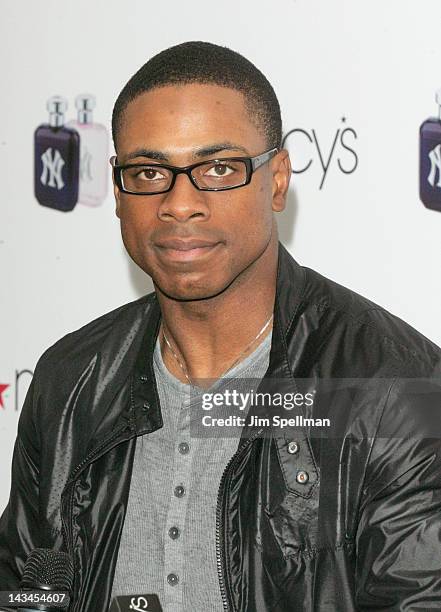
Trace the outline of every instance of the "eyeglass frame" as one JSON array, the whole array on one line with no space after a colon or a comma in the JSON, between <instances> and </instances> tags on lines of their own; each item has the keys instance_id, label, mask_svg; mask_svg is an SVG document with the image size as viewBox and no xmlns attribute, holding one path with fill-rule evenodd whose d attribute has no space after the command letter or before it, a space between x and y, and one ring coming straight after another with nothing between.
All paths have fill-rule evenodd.
<instances>
[{"instance_id":1,"label":"eyeglass frame","mask_svg":"<svg viewBox=\"0 0 441 612\"><path fill-rule=\"evenodd\" d=\"M173 188L178 174L186 174L194 187L200 191L223 191L230 190L242 187L250 183L253 174L256 170L275 156L279 152L279 148L275 147L256 156L252 157L235 157L219 158L201 161L184 167L173 166L156 162L148 163L130 164L116 165L117 156L111 156L110 161L115 182L121 192L131 195L158 195L170 192ZM194 168L204 165L208 163L224 162L229 160L234 161L241 161L245 163L246 169L246 179L244 183L235 186L214 188L200 187L196 184L195 180L191 173ZM135 192L125 189L121 177L122 172L125 168L138 167L147 167L159 167L167 169L172 172L172 177L170 185L166 190L157 192Z\"/></svg>"}]
</instances>

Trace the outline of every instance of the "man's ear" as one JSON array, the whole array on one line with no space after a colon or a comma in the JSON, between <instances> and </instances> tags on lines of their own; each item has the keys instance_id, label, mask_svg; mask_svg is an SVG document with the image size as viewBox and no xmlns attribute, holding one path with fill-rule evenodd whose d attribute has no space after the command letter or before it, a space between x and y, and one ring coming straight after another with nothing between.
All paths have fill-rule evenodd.
<instances>
[{"instance_id":1,"label":"man's ear","mask_svg":"<svg viewBox=\"0 0 441 612\"><path fill-rule=\"evenodd\" d=\"M286 149L281 149L273 161L273 186L272 207L273 211L279 212L285 209L286 198L292 173L292 169L290 160L289 153Z\"/></svg>"},{"instance_id":2,"label":"man's ear","mask_svg":"<svg viewBox=\"0 0 441 612\"><path fill-rule=\"evenodd\" d=\"M115 182L113 172L112 173L113 190L115 199L116 206L115 213L118 218L120 218L120 192L118 187Z\"/></svg>"}]
</instances>

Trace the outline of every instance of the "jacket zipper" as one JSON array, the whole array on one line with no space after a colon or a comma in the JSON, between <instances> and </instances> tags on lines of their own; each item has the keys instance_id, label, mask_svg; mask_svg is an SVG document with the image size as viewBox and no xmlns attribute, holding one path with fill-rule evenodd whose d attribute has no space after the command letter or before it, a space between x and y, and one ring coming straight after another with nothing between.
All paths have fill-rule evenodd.
<instances>
[{"instance_id":1,"label":"jacket zipper","mask_svg":"<svg viewBox=\"0 0 441 612\"><path fill-rule=\"evenodd\" d=\"M225 468L222 474L218 494L216 514L216 551L218 576L221 594L224 610L228 612L230 609L227 598L226 586L223 575L223 569L225 562L224 547L220 548L220 538L223 537L223 525L221 519L221 513L225 498L227 473L231 466L237 459L245 448L247 448L256 437L265 429L262 427L249 437L230 459Z\"/></svg>"},{"instance_id":2,"label":"jacket zipper","mask_svg":"<svg viewBox=\"0 0 441 612\"><path fill-rule=\"evenodd\" d=\"M129 424L125 424L114 432L97 447L90 452L71 473L62 492L61 497L68 486L74 483L79 473L93 460L101 456L126 439L120 440L114 444L113 443L120 435L125 430L130 428ZM75 569L75 560L73 548L73 537L72 518L73 512L74 486L69 496L69 500L67 517L61 516L62 522L62 531L66 540L69 553L73 564L74 578L76 574Z\"/></svg>"}]
</instances>

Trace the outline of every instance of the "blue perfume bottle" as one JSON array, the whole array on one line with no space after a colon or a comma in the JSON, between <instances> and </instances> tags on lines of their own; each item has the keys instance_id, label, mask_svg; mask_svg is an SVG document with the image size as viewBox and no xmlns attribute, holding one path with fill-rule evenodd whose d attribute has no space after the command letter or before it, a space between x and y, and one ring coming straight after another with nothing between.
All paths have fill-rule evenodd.
<instances>
[{"instance_id":1,"label":"blue perfume bottle","mask_svg":"<svg viewBox=\"0 0 441 612\"><path fill-rule=\"evenodd\" d=\"M52 96L47 103L47 109L49 113L49 123L40 125L35 131L34 136L34 191L37 201L42 205L62 211L71 211L75 206L78 200L79 184L80 138L77 131L64 125L67 106L67 100L60 96Z\"/></svg>"},{"instance_id":2,"label":"blue perfume bottle","mask_svg":"<svg viewBox=\"0 0 441 612\"><path fill-rule=\"evenodd\" d=\"M422 123L420 130L420 170L419 185L420 199L426 207L434 210L441 211L441 89L436 92L436 101L438 105L438 117L431 117Z\"/></svg>"}]
</instances>

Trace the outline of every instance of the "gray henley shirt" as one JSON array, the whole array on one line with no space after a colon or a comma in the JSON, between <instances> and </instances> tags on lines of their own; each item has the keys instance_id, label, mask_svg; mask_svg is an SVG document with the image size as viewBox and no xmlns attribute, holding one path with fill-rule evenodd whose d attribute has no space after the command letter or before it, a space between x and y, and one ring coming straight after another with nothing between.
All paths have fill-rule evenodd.
<instances>
[{"instance_id":1,"label":"gray henley shirt","mask_svg":"<svg viewBox=\"0 0 441 612\"><path fill-rule=\"evenodd\" d=\"M217 433L214 437L191 436L190 422L193 417L195 392L190 393L190 385L183 383L170 373L163 361L158 338L154 352L154 371L162 411L163 428L137 438L129 496L111 595L157 594L164 612L224 612L219 585L216 554L216 516L217 496L222 474L228 462L237 450L241 428L234 437ZM252 379L257 385L268 368L272 333L271 331L255 350L227 373L228 379ZM208 391L213 392L226 379L219 379ZM198 419L202 412L199 398ZM239 414L246 416L248 407ZM239 413L233 407L229 413Z\"/></svg>"}]
</instances>

